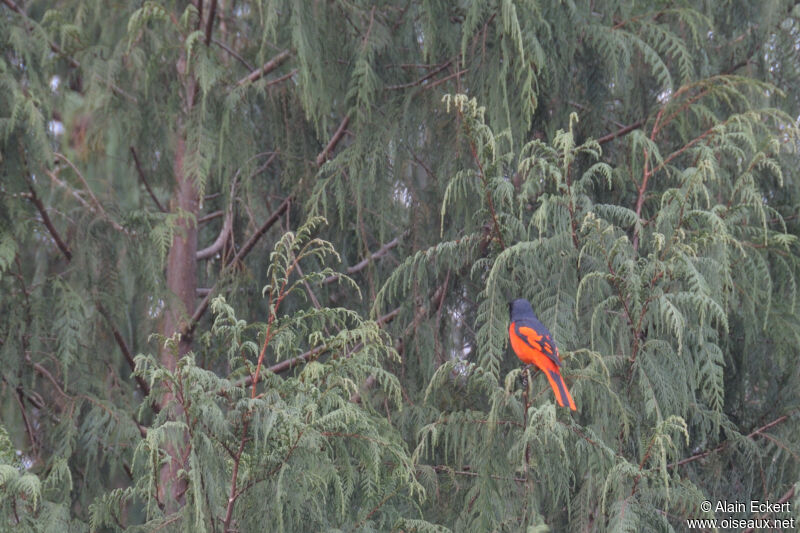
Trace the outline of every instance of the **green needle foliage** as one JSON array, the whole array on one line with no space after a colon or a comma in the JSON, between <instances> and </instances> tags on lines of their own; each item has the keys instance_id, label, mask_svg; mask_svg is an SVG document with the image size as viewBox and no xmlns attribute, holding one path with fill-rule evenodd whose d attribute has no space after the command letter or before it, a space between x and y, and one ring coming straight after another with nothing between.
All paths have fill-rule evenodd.
<instances>
[{"instance_id":1,"label":"green needle foliage","mask_svg":"<svg viewBox=\"0 0 800 533\"><path fill-rule=\"evenodd\" d=\"M683 531L689 518L715 517L699 508L703 500L792 502L792 514L732 513L736 519L800 517L799 387L800 163L800 8L792 2L601 2L382 0L212 0L135 2L0 0L0 530L94 532L407 531ZM554 337L577 412L559 407L545 378L520 364L508 344L508 300L526 297Z\"/></svg>"},{"instance_id":2,"label":"green needle foliage","mask_svg":"<svg viewBox=\"0 0 800 533\"><path fill-rule=\"evenodd\" d=\"M751 460L763 453L742 435L725 412L725 352L731 348L731 322L753 324L754 345L762 341L766 324L755 309L772 314L771 256L784 257L797 246L796 236L764 225L766 217L780 216L763 203L751 173L756 169L780 173L776 152L759 151L757 142L736 142L773 127L789 136L789 146L797 146L797 131L792 118L775 109L749 110L729 116L669 154L661 155L652 136L632 135L631 146L646 179L659 172L659 200L644 221L630 208L596 202L593 190L612 187L619 170L603 162L601 146L592 139L578 145L573 132L578 116L572 116L569 130L558 131L550 144L535 140L521 147L522 157L511 152L510 134L495 135L484 122L485 110L462 94L444 100L463 122L466 143L475 155L474 169L459 173L448 183L442 213L444 219L448 203L476 206L456 227L477 227L474 239L493 239L494 248L479 258L470 253L470 238L443 243L406 261L391 275L377 301L402 297L428 267L438 279L458 262L483 289L478 294L474 357L454 358L437 369L426 390L426 402L440 406L435 421L422 428L415 457L448 464L469 464L477 480L457 504L456 529L479 530L509 527L502 522L509 513L524 523L568 521L572 527L586 526L590 516L608 516L610 529L659 530L672 527L663 512L686 505L696 514L703 483L675 478L674 471L690 442L713 435L740 442L738 452ZM558 414L544 380L536 380L534 401L526 403L525 389L519 385L520 369L507 370L507 301L520 295L529 299L560 342L567 377L579 408L581 425ZM794 258L791 266L782 262L785 283L794 286L798 264ZM668 124L657 121L670 112L671 104L658 111L653 131ZM759 300L755 307L741 305L739 291ZM743 79L721 81L745 104L741 89L728 86ZM473 400L454 405L445 398L462 395ZM520 175L518 190L503 175ZM719 170L730 164L739 171L725 175ZM796 303L794 294L787 303L792 316ZM738 164L727 163L727 157L739 158ZM518 473L535 472L529 479ZM702 90L713 93L715 84Z\"/></svg>"},{"instance_id":3,"label":"green needle foliage","mask_svg":"<svg viewBox=\"0 0 800 533\"><path fill-rule=\"evenodd\" d=\"M280 311L280 301L329 272L315 272L287 282L300 263L312 257L335 253L327 242L309 237L316 222L312 220L295 233L287 233L276 245L268 272L273 283L263 288L270 303L266 322L246 323L221 296L211 303L215 318L211 328L197 343L203 347L183 357L174 370L164 368L154 356L138 356L139 371L151 385L151 397L169 397L132 452L132 469L136 484L106 494L90 506L90 529L113 528L122 521L122 509L137 508L147 518L140 528L150 531L179 520L186 529L211 532L218 523L225 530L233 524L244 530L299 531L364 528L380 530L402 525L403 514L413 510L425 491L415 478L411 458L402 439L387 421L380 402L356 401L360 384L373 377L377 394L399 410L402 402L398 378L382 369L385 360L398 358L375 322L362 320L357 313L339 308L304 308L287 315ZM163 512L171 503L159 495L170 494L158 485L160 469L169 467L161 451L169 447L184 447L188 469L177 475L185 504L178 515ZM298 356L305 345L312 354L297 375L284 380L267 368L255 370L267 358L279 361ZM215 357L231 370L221 375L198 366L198 360ZM388 503L392 512L378 512L378 508ZM175 351L174 338L165 341Z\"/></svg>"}]
</instances>

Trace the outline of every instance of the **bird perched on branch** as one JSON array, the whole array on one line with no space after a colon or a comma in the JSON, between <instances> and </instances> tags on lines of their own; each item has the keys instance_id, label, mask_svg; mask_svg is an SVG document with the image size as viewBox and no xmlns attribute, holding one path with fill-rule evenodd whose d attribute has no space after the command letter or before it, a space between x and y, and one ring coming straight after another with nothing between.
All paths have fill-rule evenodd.
<instances>
[{"instance_id":1,"label":"bird perched on branch","mask_svg":"<svg viewBox=\"0 0 800 533\"><path fill-rule=\"evenodd\" d=\"M529 301L525 299L517 299L509 303L510 319L509 334L511 346L516 355L523 363L536 365L544 373L552 388L558 403L562 407L567 405L573 410L577 409L558 368L562 366L557 348L548 329L538 320Z\"/></svg>"}]
</instances>

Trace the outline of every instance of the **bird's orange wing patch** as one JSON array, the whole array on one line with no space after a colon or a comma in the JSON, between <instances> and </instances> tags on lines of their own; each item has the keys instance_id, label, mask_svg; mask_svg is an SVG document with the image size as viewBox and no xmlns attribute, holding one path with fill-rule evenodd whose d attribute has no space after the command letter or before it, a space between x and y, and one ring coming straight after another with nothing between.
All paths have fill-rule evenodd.
<instances>
[{"instance_id":1,"label":"bird's orange wing patch","mask_svg":"<svg viewBox=\"0 0 800 533\"><path fill-rule=\"evenodd\" d=\"M521 326L517 327L516 323L512 322L509 328L510 341L513 349L518 358L524 363L529 364L534 364L542 370L557 368L558 364L552 355L545 353L543 347L547 345L546 337L542 334L538 333L535 329L527 326ZM552 351L555 346L551 346Z\"/></svg>"},{"instance_id":2,"label":"bird's orange wing patch","mask_svg":"<svg viewBox=\"0 0 800 533\"><path fill-rule=\"evenodd\" d=\"M523 326L518 328L521 338L529 348L544 356L542 343L543 335L539 333L533 328Z\"/></svg>"},{"instance_id":3,"label":"bird's orange wing patch","mask_svg":"<svg viewBox=\"0 0 800 533\"><path fill-rule=\"evenodd\" d=\"M526 336L530 341L534 341L539 342L544 337L534 329L527 327L519 327L519 332Z\"/></svg>"}]
</instances>

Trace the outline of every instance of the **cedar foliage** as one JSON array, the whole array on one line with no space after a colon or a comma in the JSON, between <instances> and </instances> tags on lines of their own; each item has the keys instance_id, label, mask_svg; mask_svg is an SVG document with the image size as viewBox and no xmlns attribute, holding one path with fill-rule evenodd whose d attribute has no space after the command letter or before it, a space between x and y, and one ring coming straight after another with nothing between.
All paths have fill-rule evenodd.
<instances>
[{"instance_id":1,"label":"cedar foliage","mask_svg":"<svg viewBox=\"0 0 800 533\"><path fill-rule=\"evenodd\" d=\"M0 523L20 531L543 531L684 530L686 518L701 517L700 501L799 501L798 364L798 108L800 10L789 2L687 4L682 2L515 2L202 0L111 5L94 0L3 2L0 11L0 350L2 365L0 444ZM580 411L558 409L543 377L524 371L507 347L508 299L527 297L560 346L564 375ZM195 239L200 255L188 265L201 290L190 306L166 281L180 240ZM178 332L163 332L166 315L182 316ZM181 204L183 180L200 201Z\"/></svg>"}]
</instances>

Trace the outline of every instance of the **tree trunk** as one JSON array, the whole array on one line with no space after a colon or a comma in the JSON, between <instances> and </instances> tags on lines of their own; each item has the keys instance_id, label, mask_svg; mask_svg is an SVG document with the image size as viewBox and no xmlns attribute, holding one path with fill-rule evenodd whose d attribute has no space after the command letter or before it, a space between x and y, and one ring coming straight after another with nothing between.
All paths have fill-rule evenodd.
<instances>
[{"instance_id":1,"label":"tree trunk","mask_svg":"<svg viewBox=\"0 0 800 533\"><path fill-rule=\"evenodd\" d=\"M184 329L194 309L196 302L197 279L196 274L197 226L194 220L182 218L177 225L167 259L166 284L169 291L162 328L162 335L169 337ZM197 215L199 204L198 192L191 177L184 174L183 169L185 142L182 131L177 142L174 165L176 182L170 210L174 212L179 210ZM176 359L174 351L164 349L161 355L161 362L171 370L175 368ZM191 338L181 336L177 357L185 355L191 348Z\"/></svg>"},{"instance_id":2,"label":"tree trunk","mask_svg":"<svg viewBox=\"0 0 800 533\"><path fill-rule=\"evenodd\" d=\"M197 84L192 75L187 73L185 57L181 57L176 66L177 74L183 81L183 118L178 120L176 148L174 155L174 189L170 204L170 211L174 213L179 210L195 217L181 218L177 223L167 259L166 274L167 295L161 334L170 338L177 332L184 331L196 304L197 277L196 273L197 231L196 219L199 209L199 194L192 176L185 172L186 140L186 119L194 106ZM181 505L186 488L186 481L178 478L178 473L184 466L188 452L188 435L184 435L180 441L166 444L165 451L171 460L161 468L159 483L159 502L166 503L167 512L174 512ZM160 356L162 365L171 370L175 369L177 360L191 350L191 337L181 335L177 350L162 347ZM183 418L180 391L171 390L164 395L159 402L163 409L177 397L178 403L172 414L174 419Z\"/></svg>"}]
</instances>

